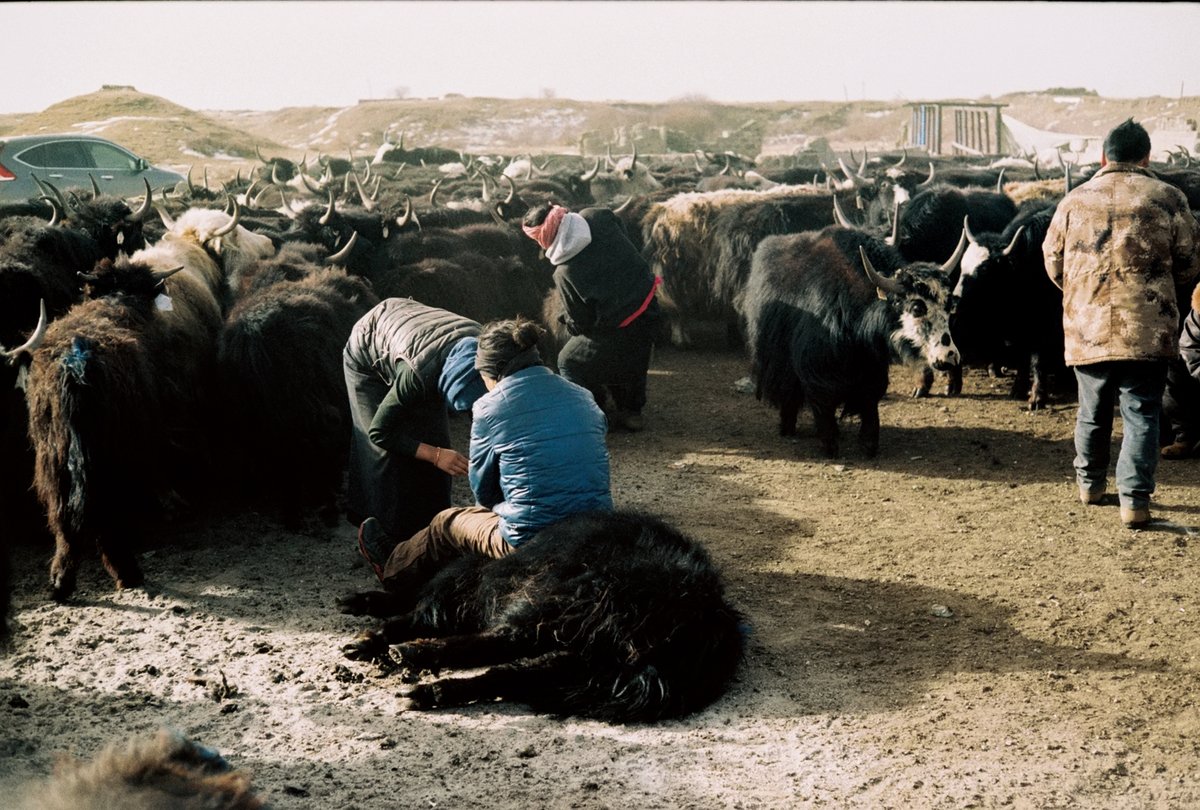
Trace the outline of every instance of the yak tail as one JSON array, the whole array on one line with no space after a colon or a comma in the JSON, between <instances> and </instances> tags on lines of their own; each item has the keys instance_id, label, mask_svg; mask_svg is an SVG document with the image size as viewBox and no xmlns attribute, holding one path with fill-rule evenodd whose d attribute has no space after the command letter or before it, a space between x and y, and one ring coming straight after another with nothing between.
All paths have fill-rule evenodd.
<instances>
[{"instance_id":1,"label":"yak tail","mask_svg":"<svg viewBox=\"0 0 1200 810\"><path fill-rule=\"evenodd\" d=\"M61 504L65 512L64 518L74 530L80 531L85 518L86 494L88 487L88 459L77 431L78 427L76 416L82 393L80 389L88 385L88 365L93 356L92 343L85 338L75 337L69 350L61 359L60 389L62 406L67 426L64 451L63 477L60 481Z\"/></svg>"}]
</instances>

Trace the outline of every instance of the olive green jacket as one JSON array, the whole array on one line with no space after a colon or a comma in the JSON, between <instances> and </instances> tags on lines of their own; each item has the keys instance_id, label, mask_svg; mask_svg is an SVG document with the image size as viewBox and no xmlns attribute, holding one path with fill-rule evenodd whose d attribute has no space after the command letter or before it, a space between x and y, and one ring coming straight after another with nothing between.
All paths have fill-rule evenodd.
<instances>
[{"instance_id":1,"label":"olive green jacket","mask_svg":"<svg viewBox=\"0 0 1200 810\"><path fill-rule=\"evenodd\" d=\"M1157 179L1150 170L1128 163L1110 163L1060 201L1042 246L1045 266L1051 280L1063 290L1063 318L1066 364L1074 366L1117 360L1145 360L1174 357L1177 353L1180 322L1177 288L1189 291L1200 269L1195 252L1200 242L1200 230L1182 191Z\"/></svg>"}]
</instances>

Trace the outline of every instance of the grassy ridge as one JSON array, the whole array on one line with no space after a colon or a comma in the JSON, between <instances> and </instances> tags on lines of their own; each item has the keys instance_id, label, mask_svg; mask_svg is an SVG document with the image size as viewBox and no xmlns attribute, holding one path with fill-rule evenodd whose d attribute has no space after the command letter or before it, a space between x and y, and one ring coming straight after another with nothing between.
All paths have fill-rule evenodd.
<instances>
[{"instance_id":1,"label":"grassy ridge","mask_svg":"<svg viewBox=\"0 0 1200 810\"><path fill-rule=\"evenodd\" d=\"M407 146L440 146L478 153L517 154L525 152L579 154L582 147L595 154L598 144L615 142L614 151L625 151L631 132L649 133L672 149L727 148L751 154L803 138L824 137L835 150L896 148L911 114L905 101L797 102L727 105L697 99L654 104L537 99L466 98L365 100L346 108L309 107L262 111L195 111L128 87L107 86L96 92L64 100L34 114L0 116L0 135L43 132L91 132L124 144L157 164L185 171L188 164L211 166L216 177L232 176L235 167L254 163L256 146L265 154L297 159L319 153L362 156L374 154L387 132L395 141L403 134ZM1200 97L1111 99L1065 91L1045 91L984 100L1005 104L1004 113L1037 128L1077 134L1101 134L1130 115L1153 130L1170 122L1200 119Z\"/></svg>"}]
</instances>

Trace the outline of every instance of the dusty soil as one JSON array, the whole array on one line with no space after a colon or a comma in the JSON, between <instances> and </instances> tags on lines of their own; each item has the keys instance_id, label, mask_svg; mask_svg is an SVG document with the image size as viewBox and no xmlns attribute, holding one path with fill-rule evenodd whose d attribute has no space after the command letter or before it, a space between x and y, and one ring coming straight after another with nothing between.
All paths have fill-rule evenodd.
<instances>
[{"instance_id":1,"label":"dusty soil","mask_svg":"<svg viewBox=\"0 0 1200 810\"><path fill-rule=\"evenodd\" d=\"M333 607L336 595L373 585L348 525L292 535L261 514L230 511L171 528L143 556L149 587L118 593L95 562L82 569L77 603L57 606L46 598L47 547L15 543L15 643L0 663L0 797L49 770L60 751L89 757L108 741L170 725L224 753L278 808L775 807L1200 807L1200 719L1195 702L1200 646L1196 533L1200 518L1200 461L1163 462L1152 528L1135 533L1120 526L1115 505L1081 507L1071 477L1072 404L1030 415L1006 395L1008 382L968 371L962 398L909 399L909 377L896 370L882 410L881 451L875 460L859 455L848 422L843 459L823 460L807 416L795 441L777 436L775 413L732 385L746 371L740 353L660 349L653 362L646 432L609 436L617 504L658 512L705 543L727 576L730 594L754 625L741 675L725 697L697 716L652 727L619 727L534 715L521 706L493 704L429 714L403 710L396 678L343 658L338 647L369 621L341 615Z\"/></svg>"}]
</instances>

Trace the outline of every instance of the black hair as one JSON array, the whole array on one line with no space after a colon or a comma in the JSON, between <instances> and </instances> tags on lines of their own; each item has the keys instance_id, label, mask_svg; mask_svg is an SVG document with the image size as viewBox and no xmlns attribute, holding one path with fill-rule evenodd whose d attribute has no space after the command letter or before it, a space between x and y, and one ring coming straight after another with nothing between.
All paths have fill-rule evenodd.
<instances>
[{"instance_id":1,"label":"black hair","mask_svg":"<svg viewBox=\"0 0 1200 810\"><path fill-rule=\"evenodd\" d=\"M1104 141L1103 148L1106 159L1113 162L1129 162L1136 163L1149 156L1151 151L1151 143L1148 133L1142 125L1135 122L1130 118L1110 131Z\"/></svg>"},{"instance_id":2,"label":"black hair","mask_svg":"<svg viewBox=\"0 0 1200 810\"><path fill-rule=\"evenodd\" d=\"M538 347L538 343L547 331L535 321L519 317L515 319L490 322L484 326L479 336L475 365L476 369L491 379L498 381L515 372L542 362Z\"/></svg>"},{"instance_id":3,"label":"black hair","mask_svg":"<svg viewBox=\"0 0 1200 810\"><path fill-rule=\"evenodd\" d=\"M541 225L555 204L551 202L545 202L527 211L522 220L522 225L529 227L536 227Z\"/></svg>"}]
</instances>

